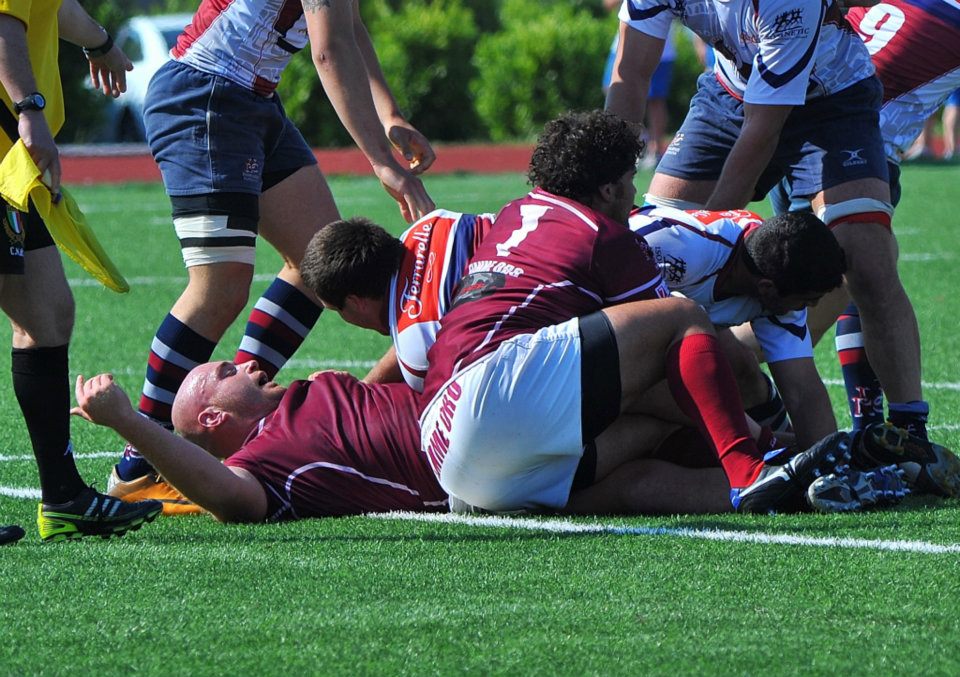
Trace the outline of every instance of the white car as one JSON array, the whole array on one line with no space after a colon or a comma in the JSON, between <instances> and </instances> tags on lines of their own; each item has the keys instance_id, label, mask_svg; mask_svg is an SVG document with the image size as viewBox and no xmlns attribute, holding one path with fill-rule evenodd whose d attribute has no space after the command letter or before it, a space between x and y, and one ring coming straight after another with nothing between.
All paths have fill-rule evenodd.
<instances>
[{"instance_id":1,"label":"white car","mask_svg":"<svg viewBox=\"0 0 960 677\"><path fill-rule=\"evenodd\" d=\"M133 62L134 70L127 74L127 91L112 103L108 135L114 140L129 142L141 142L145 139L143 119L144 101L148 84L155 73L169 58L170 49L175 45L178 36L193 19L192 13L132 17L117 32L115 41Z\"/></svg>"}]
</instances>

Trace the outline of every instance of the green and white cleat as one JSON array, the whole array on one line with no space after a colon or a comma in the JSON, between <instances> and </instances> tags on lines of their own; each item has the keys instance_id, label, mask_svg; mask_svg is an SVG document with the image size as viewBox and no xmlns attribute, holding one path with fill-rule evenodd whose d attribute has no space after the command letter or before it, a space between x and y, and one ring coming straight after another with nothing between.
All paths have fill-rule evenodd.
<instances>
[{"instance_id":1,"label":"green and white cleat","mask_svg":"<svg viewBox=\"0 0 960 677\"><path fill-rule=\"evenodd\" d=\"M154 520L163 511L161 502L152 500L130 503L96 492L92 487L87 487L72 501L61 504L39 504L37 521L41 539L46 542L78 539L89 536L99 536L103 538L114 536L121 536L128 531L139 529L143 524Z\"/></svg>"}]
</instances>

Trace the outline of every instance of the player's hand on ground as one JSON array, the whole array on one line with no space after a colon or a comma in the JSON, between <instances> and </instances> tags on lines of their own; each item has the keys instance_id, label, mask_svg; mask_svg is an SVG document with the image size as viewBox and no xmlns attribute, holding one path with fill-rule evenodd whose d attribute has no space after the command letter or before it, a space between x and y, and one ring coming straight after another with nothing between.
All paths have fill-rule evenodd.
<instances>
[{"instance_id":1,"label":"player's hand on ground","mask_svg":"<svg viewBox=\"0 0 960 677\"><path fill-rule=\"evenodd\" d=\"M374 171L386 191L397 201L403 217L409 224L435 209L435 205L419 178L395 164L394 167L383 165L375 166Z\"/></svg>"},{"instance_id":2,"label":"player's hand on ground","mask_svg":"<svg viewBox=\"0 0 960 677\"><path fill-rule=\"evenodd\" d=\"M61 169L59 152L42 111L32 111L25 111L19 115L18 132L31 157L43 176L43 181L55 197L60 194Z\"/></svg>"},{"instance_id":3,"label":"player's hand on ground","mask_svg":"<svg viewBox=\"0 0 960 677\"><path fill-rule=\"evenodd\" d=\"M82 375L78 375L75 387L77 406L71 409L71 414L78 416L97 424L112 427L121 421L133 411L129 398L125 392L115 383L112 374L105 373L92 377L86 381Z\"/></svg>"},{"instance_id":4,"label":"player's hand on ground","mask_svg":"<svg viewBox=\"0 0 960 677\"><path fill-rule=\"evenodd\" d=\"M133 71L133 64L127 56L118 46L114 45L112 49L105 55L88 57L89 61L91 81L94 88L102 91L104 95L116 98L122 93L126 91L126 72Z\"/></svg>"},{"instance_id":5,"label":"player's hand on ground","mask_svg":"<svg viewBox=\"0 0 960 677\"><path fill-rule=\"evenodd\" d=\"M418 175L429 169L436 157L434 152L427 138L417 130L404 121L390 127L387 133L388 140L405 158L412 173Z\"/></svg>"}]
</instances>

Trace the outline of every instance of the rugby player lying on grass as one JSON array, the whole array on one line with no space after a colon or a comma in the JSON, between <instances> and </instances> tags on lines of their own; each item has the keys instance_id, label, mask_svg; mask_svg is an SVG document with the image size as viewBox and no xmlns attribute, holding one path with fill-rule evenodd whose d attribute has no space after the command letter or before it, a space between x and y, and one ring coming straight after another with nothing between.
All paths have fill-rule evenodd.
<instances>
[{"instance_id":1,"label":"rugby player lying on grass","mask_svg":"<svg viewBox=\"0 0 960 677\"><path fill-rule=\"evenodd\" d=\"M181 437L147 421L133 410L128 397L108 373L77 381L75 414L116 431L136 446L169 483L217 518L229 522L257 522L399 510L446 511L447 499L421 450L415 392L403 384L366 384L343 372L320 372L287 388L271 382L254 361L238 365L224 361L200 365L189 373L175 400L172 419ZM720 468L685 468L657 459L632 460L628 449L603 454L591 478L584 474L571 496L568 511L580 513L670 513L730 511L729 486ZM596 441L602 451L619 444L645 454L678 427L639 417L624 417ZM616 457L621 464L614 469L608 461Z\"/></svg>"},{"instance_id":2,"label":"rugby player lying on grass","mask_svg":"<svg viewBox=\"0 0 960 677\"><path fill-rule=\"evenodd\" d=\"M260 522L402 510L446 511L448 502L420 448L415 392L402 384L366 384L343 372L320 372L287 388L269 381L254 361L239 366L225 361L200 365L190 372L174 403L174 422L183 437L151 424L133 410L127 395L108 373L77 381L75 415L111 428L138 447L171 485L221 521L230 522ZM666 514L730 512L729 484L709 445L696 431L645 416L622 416L596 440L599 461L591 477L585 472L576 477L564 513L575 514ZM850 501L827 481L816 485L820 510L845 508ZM897 486L892 486L887 497L878 492L869 500L880 504L896 497Z\"/></svg>"}]
</instances>

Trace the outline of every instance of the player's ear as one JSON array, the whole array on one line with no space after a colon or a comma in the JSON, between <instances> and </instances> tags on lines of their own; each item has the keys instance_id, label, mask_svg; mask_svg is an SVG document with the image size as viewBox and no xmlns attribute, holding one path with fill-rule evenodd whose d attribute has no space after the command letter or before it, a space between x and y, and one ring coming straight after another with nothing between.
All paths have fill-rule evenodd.
<instances>
[{"instance_id":1,"label":"player's ear","mask_svg":"<svg viewBox=\"0 0 960 677\"><path fill-rule=\"evenodd\" d=\"M198 414L198 422L203 429L210 430L216 429L226 418L225 412L214 407L207 407Z\"/></svg>"},{"instance_id":2,"label":"player's ear","mask_svg":"<svg viewBox=\"0 0 960 677\"><path fill-rule=\"evenodd\" d=\"M602 184L598 189L599 198L605 203L610 203L618 198L618 183L612 183Z\"/></svg>"},{"instance_id":3,"label":"player's ear","mask_svg":"<svg viewBox=\"0 0 960 677\"><path fill-rule=\"evenodd\" d=\"M756 281L757 289L757 296L765 306L765 301L772 300L779 297L779 292L773 281L767 278L761 278Z\"/></svg>"}]
</instances>

